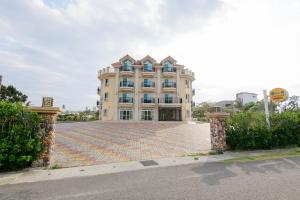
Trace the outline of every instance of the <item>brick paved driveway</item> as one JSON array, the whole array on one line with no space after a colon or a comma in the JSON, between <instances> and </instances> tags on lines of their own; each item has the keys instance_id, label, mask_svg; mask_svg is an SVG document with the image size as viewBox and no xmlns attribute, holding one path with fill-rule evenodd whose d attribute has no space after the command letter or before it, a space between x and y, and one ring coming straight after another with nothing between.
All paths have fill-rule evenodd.
<instances>
[{"instance_id":1,"label":"brick paved driveway","mask_svg":"<svg viewBox=\"0 0 300 200\"><path fill-rule=\"evenodd\" d=\"M111 122L102 122L97 121L93 122L86 122L58 124L56 128L56 143L54 149L54 164L64 167L89 165L109 163L136 160L144 160L157 158L178 156L210 149L209 124L201 124L177 122L165 122L153 123L141 122L137 123Z\"/></svg>"}]
</instances>

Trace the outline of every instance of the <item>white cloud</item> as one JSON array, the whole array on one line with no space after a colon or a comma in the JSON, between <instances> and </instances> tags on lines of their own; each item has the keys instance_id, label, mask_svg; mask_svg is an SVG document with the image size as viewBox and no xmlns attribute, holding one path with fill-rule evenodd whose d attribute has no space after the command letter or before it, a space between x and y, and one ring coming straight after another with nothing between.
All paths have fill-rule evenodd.
<instances>
[{"instance_id":1,"label":"white cloud","mask_svg":"<svg viewBox=\"0 0 300 200\"><path fill-rule=\"evenodd\" d=\"M235 93L244 90L260 93L263 88L269 89L278 86L286 87L293 94L300 94L298 76L299 72L300 32L300 5L298 0L291 0L284 1L276 0L223 0L192 0L188 1L172 0L148 0L144 1L134 0L123 1L113 0L104 0L100 1L92 0L26 0L22 1L12 0L3 0L0 9L0 71L4 76L4 83L14 85L26 93L35 104L40 104L41 96L54 96L57 105L66 104L69 109L82 109L86 106L92 107L96 103L97 72L100 68L108 65L128 53L139 59L148 53L159 60L170 55L196 72L197 101L211 100L232 99Z\"/></svg>"}]
</instances>

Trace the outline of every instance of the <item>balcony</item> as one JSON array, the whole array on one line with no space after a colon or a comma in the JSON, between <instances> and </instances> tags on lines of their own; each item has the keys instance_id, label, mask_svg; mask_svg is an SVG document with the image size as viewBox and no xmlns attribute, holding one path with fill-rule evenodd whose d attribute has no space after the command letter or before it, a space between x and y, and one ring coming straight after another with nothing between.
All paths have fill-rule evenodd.
<instances>
[{"instance_id":1,"label":"balcony","mask_svg":"<svg viewBox=\"0 0 300 200\"><path fill-rule=\"evenodd\" d=\"M183 78L188 78L194 80L195 80L195 75L193 71L192 73L192 71L187 69L183 69L182 71L181 69L181 74L179 75Z\"/></svg>"},{"instance_id":2,"label":"balcony","mask_svg":"<svg viewBox=\"0 0 300 200\"><path fill-rule=\"evenodd\" d=\"M155 105L155 98L141 98L141 106L144 107L154 107Z\"/></svg>"},{"instance_id":3,"label":"balcony","mask_svg":"<svg viewBox=\"0 0 300 200\"><path fill-rule=\"evenodd\" d=\"M99 80L110 77L114 77L115 75L115 69L110 67L105 67L107 68L104 68L98 71L98 79L101 79Z\"/></svg>"},{"instance_id":4,"label":"balcony","mask_svg":"<svg viewBox=\"0 0 300 200\"><path fill-rule=\"evenodd\" d=\"M171 68L169 67L164 67L163 69L162 67L163 76L168 77L172 77L176 76L176 68L172 67Z\"/></svg>"},{"instance_id":5,"label":"balcony","mask_svg":"<svg viewBox=\"0 0 300 200\"><path fill-rule=\"evenodd\" d=\"M134 71L132 67L124 67L124 66L120 68L120 75L123 76L123 75L126 76L133 76L134 75Z\"/></svg>"},{"instance_id":6,"label":"balcony","mask_svg":"<svg viewBox=\"0 0 300 200\"><path fill-rule=\"evenodd\" d=\"M151 69L143 68L141 73L143 77L153 77L155 74L155 69L153 68Z\"/></svg>"},{"instance_id":7,"label":"balcony","mask_svg":"<svg viewBox=\"0 0 300 200\"><path fill-rule=\"evenodd\" d=\"M162 85L163 92L176 92L176 82L164 82Z\"/></svg>"},{"instance_id":8,"label":"balcony","mask_svg":"<svg viewBox=\"0 0 300 200\"><path fill-rule=\"evenodd\" d=\"M182 102L182 98L178 97L168 97L166 98L160 98L158 99L158 103L160 107L181 107Z\"/></svg>"},{"instance_id":9,"label":"balcony","mask_svg":"<svg viewBox=\"0 0 300 200\"><path fill-rule=\"evenodd\" d=\"M134 89L134 83L131 81L121 81L120 84L120 90L121 92L128 91L133 91Z\"/></svg>"},{"instance_id":10,"label":"balcony","mask_svg":"<svg viewBox=\"0 0 300 200\"><path fill-rule=\"evenodd\" d=\"M143 82L142 84L141 82L141 87L143 92L154 92L155 90L155 82Z\"/></svg>"},{"instance_id":11,"label":"balcony","mask_svg":"<svg viewBox=\"0 0 300 200\"><path fill-rule=\"evenodd\" d=\"M134 103L133 98L134 97L120 97L119 99L119 103L120 107L132 107L133 105L133 101Z\"/></svg>"}]
</instances>

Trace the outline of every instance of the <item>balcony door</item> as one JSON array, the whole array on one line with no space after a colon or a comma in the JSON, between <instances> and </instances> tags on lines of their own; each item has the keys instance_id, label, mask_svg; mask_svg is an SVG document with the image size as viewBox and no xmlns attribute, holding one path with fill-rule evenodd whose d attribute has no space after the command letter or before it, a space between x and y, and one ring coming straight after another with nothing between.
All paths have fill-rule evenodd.
<instances>
[{"instance_id":1,"label":"balcony door","mask_svg":"<svg viewBox=\"0 0 300 200\"><path fill-rule=\"evenodd\" d=\"M181 108L159 108L159 121L182 121L181 116Z\"/></svg>"}]
</instances>

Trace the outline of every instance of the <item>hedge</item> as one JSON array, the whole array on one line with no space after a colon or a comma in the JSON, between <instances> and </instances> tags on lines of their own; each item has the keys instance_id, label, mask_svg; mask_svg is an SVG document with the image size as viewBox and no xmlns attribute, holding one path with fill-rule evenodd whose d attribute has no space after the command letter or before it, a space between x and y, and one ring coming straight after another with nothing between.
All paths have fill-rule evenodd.
<instances>
[{"instance_id":1,"label":"hedge","mask_svg":"<svg viewBox=\"0 0 300 200\"><path fill-rule=\"evenodd\" d=\"M37 159L37 157L41 150L41 140L39 136L39 128L40 120L39 116L35 113L30 112L29 110L20 103L10 103L6 101L0 101L0 171L13 170L23 168L27 166L30 166L33 161Z\"/></svg>"},{"instance_id":2,"label":"hedge","mask_svg":"<svg viewBox=\"0 0 300 200\"><path fill-rule=\"evenodd\" d=\"M300 146L300 112L291 112L275 113L271 114L270 119L271 127L269 130L266 125L265 115L264 113L248 112L243 113L237 113L230 117L226 121L226 133L227 135L226 140L231 149L241 149L245 150L250 149L268 149L280 147L293 146Z\"/></svg>"}]
</instances>

